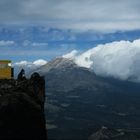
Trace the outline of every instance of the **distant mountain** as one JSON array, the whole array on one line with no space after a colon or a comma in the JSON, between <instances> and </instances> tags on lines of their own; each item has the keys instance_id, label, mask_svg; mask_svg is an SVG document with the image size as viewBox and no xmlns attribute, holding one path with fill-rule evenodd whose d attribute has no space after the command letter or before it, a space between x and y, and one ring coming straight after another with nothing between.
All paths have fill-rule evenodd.
<instances>
[{"instance_id":1,"label":"distant mountain","mask_svg":"<svg viewBox=\"0 0 140 140\"><path fill-rule=\"evenodd\" d=\"M97 90L101 92L102 91L106 90L109 92L126 92L127 94L135 91L135 93L139 93L140 85L139 83L135 83L127 81L122 81L117 79L111 78L106 78L98 76L92 71L90 69L83 67L78 66L72 59L63 58L59 57L61 58L57 58L51 61L37 69L34 71L46 77L46 85L47 87L51 86L55 87L56 86L55 90L62 90L63 92L64 88L66 91L75 89L76 88L84 88L90 90L96 91L97 94Z\"/></svg>"},{"instance_id":2,"label":"distant mountain","mask_svg":"<svg viewBox=\"0 0 140 140\"><path fill-rule=\"evenodd\" d=\"M97 76L95 73L86 68L80 67L75 64L72 60L64 58L57 58L38 69L35 71L45 76L46 82L46 94L47 98L46 109L47 125L49 130L48 132L48 136L53 139L82 139L86 139L93 133L94 133L103 126L110 128L117 129L126 129L134 128L138 129L140 126L140 109L139 111L140 103L140 84L126 81L123 81L111 78L105 78Z\"/></svg>"},{"instance_id":3,"label":"distant mountain","mask_svg":"<svg viewBox=\"0 0 140 140\"><path fill-rule=\"evenodd\" d=\"M89 70L89 69L77 66L73 61L73 60L68 59L64 58L58 58L54 60L43 66L37 70L35 71L46 77L46 86L49 88L51 88L51 86L57 90L66 91L70 91L76 88L83 88L94 89L94 85L98 84L97 80L99 79L94 73ZM102 84L102 85L106 83L101 83L100 82L100 86Z\"/></svg>"},{"instance_id":4,"label":"distant mountain","mask_svg":"<svg viewBox=\"0 0 140 140\"><path fill-rule=\"evenodd\" d=\"M59 57L61 58L57 58L49 62L45 65L44 65L36 70L38 72L42 75L44 75L51 70L55 69L59 70L63 69L61 70L64 70L68 68L74 68L78 67L74 62L73 60L65 58Z\"/></svg>"}]
</instances>

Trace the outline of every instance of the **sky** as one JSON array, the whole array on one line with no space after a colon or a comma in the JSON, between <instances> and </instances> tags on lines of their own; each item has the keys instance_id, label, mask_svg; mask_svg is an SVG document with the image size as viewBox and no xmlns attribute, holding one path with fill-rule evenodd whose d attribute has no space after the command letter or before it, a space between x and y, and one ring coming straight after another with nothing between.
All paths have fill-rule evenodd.
<instances>
[{"instance_id":1,"label":"sky","mask_svg":"<svg viewBox=\"0 0 140 140\"><path fill-rule=\"evenodd\" d=\"M68 53L76 49L79 52L83 52L96 46L100 44L105 44L111 42L124 40L125 41L132 41L140 38L140 15L139 17L140 9L140 1L138 0L76 0L0 0L0 59L11 59L15 63L22 61L34 62L41 59L48 61L57 57Z\"/></svg>"}]
</instances>

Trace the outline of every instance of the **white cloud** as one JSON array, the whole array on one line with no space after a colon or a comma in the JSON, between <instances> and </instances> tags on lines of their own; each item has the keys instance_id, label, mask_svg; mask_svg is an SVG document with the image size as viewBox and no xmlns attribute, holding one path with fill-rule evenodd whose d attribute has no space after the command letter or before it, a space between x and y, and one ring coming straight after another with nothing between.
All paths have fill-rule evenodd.
<instances>
[{"instance_id":1,"label":"white cloud","mask_svg":"<svg viewBox=\"0 0 140 140\"><path fill-rule=\"evenodd\" d=\"M14 45L16 43L14 41L6 40L8 41L2 40L0 40L0 46L5 46Z\"/></svg>"},{"instance_id":2,"label":"white cloud","mask_svg":"<svg viewBox=\"0 0 140 140\"><path fill-rule=\"evenodd\" d=\"M98 45L98 46L87 51L81 54L74 57L75 62L80 66L89 68L91 69L98 75L106 77L112 77L117 78L123 80L128 80L138 82L140 82L140 39L136 40L132 41L134 42L126 41L121 41L109 43L102 45Z\"/></svg>"},{"instance_id":3,"label":"white cloud","mask_svg":"<svg viewBox=\"0 0 140 140\"><path fill-rule=\"evenodd\" d=\"M21 67L25 66L30 67L32 64L32 62L26 61L25 60L23 61L17 62L13 64L13 66L17 66Z\"/></svg>"},{"instance_id":4,"label":"white cloud","mask_svg":"<svg viewBox=\"0 0 140 140\"><path fill-rule=\"evenodd\" d=\"M17 62L12 64L12 65L14 68L14 77L16 78L18 74L21 70L22 69L26 70L25 71L25 74L27 77L31 75L29 74L33 72L32 71L40 67L41 66L46 64L48 62L42 59L39 59L34 61L33 62L24 60L24 61Z\"/></svg>"},{"instance_id":5,"label":"white cloud","mask_svg":"<svg viewBox=\"0 0 140 140\"><path fill-rule=\"evenodd\" d=\"M91 59L90 60L91 55L95 53L95 48L91 49L83 53L82 54L75 57L75 61L79 66L84 67L90 68L92 63L93 63Z\"/></svg>"},{"instance_id":6,"label":"white cloud","mask_svg":"<svg viewBox=\"0 0 140 140\"><path fill-rule=\"evenodd\" d=\"M140 16L139 18L140 7L139 9L140 1L138 0L115 0L117 1L111 0L67 0L26 0L22 1L16 0L8 1L10 0L1 0L0 3L0 23L7 24L7 23L12 24L34 24L32 25L38 24L42 24L47 26L48 27L54 27L63 28L70 29L68 28L75 29L86 30L90 29L100 31L108 31L125 30L129 30L140 29Z\"/></svg>"},{"instance_id":7,"label":"white cloud","mask_svg":"<svg viewBox=\"0 0 140 140\"><path fill-rule=\"evenodd\" d=\"M68 58L74 58L78 53L78 51L76 50L75 50L71 51L71 52L64 55L61 57Z\"/></svg>"},{"instance_id":8,"label":"white cloud","mask_svg":"<svg viewBox=\"0 0 140 140\"><path fill-rule=\"evenodd\" d=\"M24 61L17 62L12 64L12 65L14 68L14 74L15 78L16 78L18 74L21 70L22 69L23 69L25 70L25 74L27 77L31 75L29 74L33 72L32 71L40 67L41 66L46 64L48 62L42 59L37 59L39 60L35 60L34 62L24 60Z\"/></svg>"},{"instance_id":9,"label":"white cloud","mask_svg":"<svg viewBox=\"0 0 140 140\"><path fill-rule=\"evenodd\" d=\"M36 66L41 66L47 64L47 61L42 59L40 59L35 61L32 63Z\"/></svg>"},{"instance_id":10,"label":"white cloud","mask_svg":"<svg viewBox=\"0 0 140 140\"><path fill-rule=\"evenodd\" d=\"M36 68L46 64L47 62L47 61L42 59L38 59L38 60L33 61L35 62L26 61L26 60L14 63L13 66L21 67L32 68Z\"/></svg>"}]
</instances>

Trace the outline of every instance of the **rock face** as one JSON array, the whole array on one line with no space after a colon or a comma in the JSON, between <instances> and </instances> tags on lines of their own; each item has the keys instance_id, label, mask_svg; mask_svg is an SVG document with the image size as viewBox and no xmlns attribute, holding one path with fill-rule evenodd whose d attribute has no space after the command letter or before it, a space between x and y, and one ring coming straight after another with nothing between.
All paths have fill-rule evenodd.
<instances>
[{"instance_id":1,"label":"rock face","mask_svg":"<svg viewBox=\"0 0 140 140\"><path fill-rule=\"evenodd\" d=\"M39 139L46 140L47 138L45 125L44 106L44 100L41 100L45 97L41 97L45 94L44 87L45 89L45 84L44 80L40 78L40 83L37 85L34 84L34 76L32 79L23 81L9 80L1 80L0 83L0 140L12 140L17 139L17 140L21 139L25 140L26 139ZM34 91L38 88L37 92ZM36 89L35 88L36 85Z\"/></svg>"}]
</instances>

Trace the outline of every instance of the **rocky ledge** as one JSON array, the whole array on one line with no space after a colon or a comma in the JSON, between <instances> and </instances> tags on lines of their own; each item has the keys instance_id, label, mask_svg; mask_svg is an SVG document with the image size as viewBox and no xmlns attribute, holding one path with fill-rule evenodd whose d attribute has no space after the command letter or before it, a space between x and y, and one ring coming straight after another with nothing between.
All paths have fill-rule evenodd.
<instances>
[{"instance_id":1,"label":"rocky ledge","mask_svg":"<svg viewBox=\"0 0 140 140\"><path fill-rule=\"evenodd\" d=\"M13 140L18 139L22 140L27 139L36 139L47 140L47 137L45 125L44 107L45 95L45 82L43 78L36 74L33 74L30 79L26 80L19 81L15 80L0 80L0 140Z\"/></svg>"}]
</instances>

